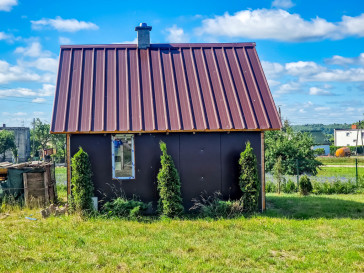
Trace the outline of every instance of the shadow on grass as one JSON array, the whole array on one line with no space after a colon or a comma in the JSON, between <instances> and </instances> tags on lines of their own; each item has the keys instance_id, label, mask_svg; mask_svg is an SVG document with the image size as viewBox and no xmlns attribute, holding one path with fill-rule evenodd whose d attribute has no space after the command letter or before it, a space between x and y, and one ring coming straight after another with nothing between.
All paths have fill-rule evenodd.
<instances>
[{"instance_id":1,"label":"shadow on grass","mask_svg":"<svg viewBox=\"0 0 364 273\"><path fill-rule=\"evenodd\" d=\"M267 202L267 209L263 214L264 216L276 218L310 219L315 218L326 218L328 219L341 218L364 219L364 203L351 200L346 200L343 198L338 198L327 196L318 196L312 195L304 197L297 195L269 195L266 200ZM364 197L361 194L360 197Z\"/></svg>"}]
</instances>

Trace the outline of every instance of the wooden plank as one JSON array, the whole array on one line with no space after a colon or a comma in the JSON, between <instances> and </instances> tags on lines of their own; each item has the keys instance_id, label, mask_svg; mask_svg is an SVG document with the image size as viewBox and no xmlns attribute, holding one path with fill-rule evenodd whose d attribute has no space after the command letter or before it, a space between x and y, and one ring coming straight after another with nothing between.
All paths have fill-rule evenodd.
<instances>
[{"instance_id":1,"label":"wooden plank","mask_svg":"<svg viewBox=\"0 0 364 273\"><path fill-rule=\"evenodd\" d=\"M46 170L43 174L44 180L43 178L44 182L43 180L44 186L44 193L45 201L45 205L48 205L50 200L49 199L49 195L48 191L49 187L49 181L47 169Z\"/></svg>"},{"instance_id":2,"label":"wooden plank","mask_svg":"<svg viewBox=\"0 0 364 273\"><path fill-rule=\"evenodd\" d=\"M264 133L262 130L261 135L261 188L262 206L262 212L265 211L266 207L266 203L265 188L265 152L264 137Z\"/></svg>"},{"instance_id":3,"label":"wooden plank","mask_svg":"<svg viewBox=\"0 0 364 273\"><path fill-rule=\"evenodd\" d=\"M67 200L68 202L68 197L71 193L71 161L70 144L70 139L71 135L69 134L67 134L66 137L67 161Z\"/></svg>"},{"instance_id":4,"label":"wooden plank","mask_svg":"<svg viewBox=\"0 0 364 273\"><path fill-rule=\"evenodd\" d=\"M27 173L23 173L23 177L24 189L24 196L25 204L26 206L30 205L28 203L29 199L28 192L28 186Z\"/></svg>"}]
</instances>

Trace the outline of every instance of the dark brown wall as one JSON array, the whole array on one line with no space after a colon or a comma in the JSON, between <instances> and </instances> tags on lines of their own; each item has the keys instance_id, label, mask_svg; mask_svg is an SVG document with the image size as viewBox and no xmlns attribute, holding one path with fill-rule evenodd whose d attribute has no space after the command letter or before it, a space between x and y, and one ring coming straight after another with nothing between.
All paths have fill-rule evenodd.
<instances>
[{"instance_id":1,"label":"dark brown wall","mask_svg":"<svg viewBox=\"0 0 364 273\"><path fill-rule=\"evenodd\" d=\"M71 135L71 157L75 154L80 146L90 155L95 189L95 195L102 199L107 195L109 199L122 191L128 197L135 195L145 202L152 202L155 209L158 196L156 186L156 178L160 165L160 156L159 141L163 140L167 145L168 152L172 157L179 172L182 186L182 193L184 205L187 211L192 205L191 200L206 191L208 195L220 190L224 198L239 198L240 192L238 185L239 168L238 163L239 155L245 147L245 143L249 140L257 157L259 174L261 169L260 161L261 155L261 145L260 132L240 132L220 133L188 133L150 134L135 135L135 152L136 178L132 180L112 180L111 134L93 135Z\"/></svg>"}]
</instances>

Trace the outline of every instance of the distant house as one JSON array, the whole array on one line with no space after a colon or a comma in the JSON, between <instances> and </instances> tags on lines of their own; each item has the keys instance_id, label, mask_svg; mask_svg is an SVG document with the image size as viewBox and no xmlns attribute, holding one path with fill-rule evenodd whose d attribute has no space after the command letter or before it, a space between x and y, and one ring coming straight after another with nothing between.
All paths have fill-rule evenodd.
<instances>
[{"instance_id":1,"label":"distant house","mask_svg":"<svg viewBox=\"0 0 364 273\"><path fill-rule=\"evenodd\" d=\"M15 137L15 143L17 147L18 151L18 158L14 159L11 151L7 151L5 155L5 161L12 162L12 161L25 162L30 158L30 153L31 149L30 144L30 129L26 127L7 127L4 123L3 125L0 129L1 130L6 130L11 131L14 133ZM1 155L0 160L1 161L2 161L2 157Z\"/></svg>"},{"instance_id":2,"label":"distant house","mask_svg":"<svg viewBox=\"0 0 364 273\"><path fill-rule=\"evenodd\" d=\"M265 209L264 166L264 130L280 130L281 123L257 54L254 43L174 44L150 44L149 34L152 27L142 24L135 29L138 33L138 44L85 45L61 46L59 69L51 128L51 134L67 134L67 153L68 159L75 154L80 146L90 155L95 193L100 198L110 198L115 191L122 192L129 197L136 195L144 202L153 202L154 209L158 199L156 179L160 166L159 140L165 142L180 174L184 206L187 210L192 204L192 199L197 197L203 192L210 194L220 190L224 199L240 197L238 160L246 142L250 141L258 160L259 177L262 182L260 197L260 208ZM68 184L70 192L70 181L68 177Z\"/></svg>"},{"instance_id":3,"label":"distant house","mask_svg":"<svg viewBox=\"0 0 364 273\"><path fill-rule=\"evenodd\" d=\"M354 146L358 145L360 146L364 144L364 130L362 129L335 129L334 134L334 145L337 146Z\"/></svg>"}]
</instances>

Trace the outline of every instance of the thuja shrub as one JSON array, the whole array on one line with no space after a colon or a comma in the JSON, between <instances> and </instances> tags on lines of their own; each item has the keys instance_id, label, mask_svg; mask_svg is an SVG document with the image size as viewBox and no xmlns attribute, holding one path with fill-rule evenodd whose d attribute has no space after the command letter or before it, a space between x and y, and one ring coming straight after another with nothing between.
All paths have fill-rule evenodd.
<instances>
[{"instance_id":1,"label":"thuja shrub","mask_svg":"<svg viewBox=\"0 0 364 273\"><path fill-rule=\"evenodd\" d=\"M248 212L258 211L258 201L260 186L260 182L258 178L257 160L250 143L249 140L246 144L245 150L241 153L239 161L240 168L239 185L242 192L241 200L244 206L244 210Z\"/></svg>"},{"instance_id":2,"label":"thuja shrub","mask_svg":"<svg viewBox=\"0 0 364 273\"><path fill-rule=\"evenodd\" d=\"M92 175L91 166L88 154L80 147L78 152L72 157L72 177L71 181L72 187L72 195L70 199L71 201L69 205L71 207L71 211L74 211L87 213L93 211L93 206L92 199L94 187L91 179Z\"/></svg>"},{"instance_id":3,"label":"thuja shrub","mask_svg":"<svg viewBox=\"0 0 364 273\"><path fill-rule=\"evenodd\" d=\"M157 178L159 195L159 211L165 216L172 218L180 216L183 212L180 178L171 156L167 154L167 148L165 143L162 140L160 143L160 148L162 152L161 159L161 167L158 174Z\"/></svg>"},{"instance_id":4,"label":"thuja shrub","mask_svg":"<svg viewBox=\"0 0 364 273\"><path fill-rule=\"evenodd\" d=\"M313 189L312 184L310 180L307 175L305 175L301 177L299 183L299 189L301 194L303 195L307 195L311 193Z\"/></svg>"}]
</instances>

